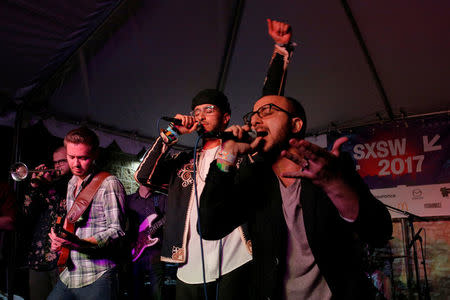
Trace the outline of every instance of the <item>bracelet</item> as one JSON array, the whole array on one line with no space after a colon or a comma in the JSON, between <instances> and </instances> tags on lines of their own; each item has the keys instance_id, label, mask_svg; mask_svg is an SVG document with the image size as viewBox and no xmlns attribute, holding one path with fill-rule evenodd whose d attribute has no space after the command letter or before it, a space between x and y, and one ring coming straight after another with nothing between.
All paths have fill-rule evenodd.
<instances>
[{"instance_id":1,"label":"bracelet","mask_svg":"<svg viewBox=\"0 0 450 300\"><path fill-rule=\"evenodd\" d=\"M177 141L179 137L179 134L175 131L173 127L169 125L166 130L162 129L161 131L167 139L166 143L169 144L171 144Z\"/></svg>"},{"instance_id":2,"label":"bracelet","mask_svg":"<svg viewBox=\"0 0 450 300\"><path fill-rule=\"evenodd\" d=\"M169 132L171 133L169 134L176 136L174 137L179 138L180 136L177 129L170 124L169 127L168 125L166 130Z\"/></svg>"},{"instance_id":3,"label":"bracelet","mask_svg":"<svg viewBox=\"0 0 450 300\"><path fill-rule=\"evenodd\" d=\"M229 172L232 166L233 167L234 165L237 157L229 152L225 151L222 147L219 152L218 152L216 164L219 169L220 170L224 172Z\"/></svg>"},{"instance_id":4,"label":"bracelet","mask_svg":"<svg viewBox=\"0 0 450 300\"><path fill-rule=\"evenodd\" d=\"M180 134L179 130L175 127L175 125L172 121L170 124L169 122L168 129L169 130L173 132L173 133L177 135L177 138Z\"/></svg>"},{"instance_id":5,"label":"bracelet","mask_svg":"<svg viewBox=\"0 0 450 300\"><path fill-rule=\"evenodd\" d=\"M222 149L218 152L217 158L231 165L234 165L235 162L237 157L234 155Z\"/></svg>"},{"instance_id":6,"label":"bracelet","mask_svg":"<svg viewBox=\"0 0 450 300\"><path fill-rule=\"evenodd\" d=\"M297 45L298 47L298 44L294 42L290 41L289 42L285 44L277 43L275 44L277 45L284 48L291 50L293 50Z\"/></svg>"},{"instance_id":7,"label":"bracelet","mask_svg":"<svg viewBox=\"0 0 450 300\"><path fill-rule=\"evenodd\" d=\"M227 173L229 172L232 165L229 164L225 162L222 162L216 161L216 164L219 170L220 170Z\"/></svg>"}]
</instances>

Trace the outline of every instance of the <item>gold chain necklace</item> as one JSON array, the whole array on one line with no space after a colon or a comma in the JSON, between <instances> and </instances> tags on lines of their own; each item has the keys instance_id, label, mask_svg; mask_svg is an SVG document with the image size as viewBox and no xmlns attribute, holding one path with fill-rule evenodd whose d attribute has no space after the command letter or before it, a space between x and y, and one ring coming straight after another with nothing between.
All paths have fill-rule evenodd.
<instances>
[{"instance_id":1,"label":"gold chain necklace","mask_svg":"<svg viewBox=\"0 0 450 300\"><path fill-rule=\"evenodd\" d=\"M207 174L206 174L204 178L202 178L201 171L204 169L205 165L205 159L204 159L206 151L209 151L201 149L203 150L198 154L196 167L198 176L201 181L204 182L205 182ZM218 147L217 145L214 155L213 160L217 158L217 154L219 149L220 149L220 144Z\"/></svg>"}]
</instances>

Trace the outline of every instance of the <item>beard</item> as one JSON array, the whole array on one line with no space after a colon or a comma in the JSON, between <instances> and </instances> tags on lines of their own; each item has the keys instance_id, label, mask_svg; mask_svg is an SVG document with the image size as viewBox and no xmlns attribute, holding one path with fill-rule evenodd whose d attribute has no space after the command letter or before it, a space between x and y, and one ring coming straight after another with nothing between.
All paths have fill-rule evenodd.
<instances>
[{"instance_id":1,"label":"beard","mask_svg":"<svg viewBox=\"0 0 450 300\"><path fill-rule=\"evenodd\" d=\"M260 152L264 159L273 162L277 160L283 150L287 150L289 147L289 140L293 137L291 133L291 127L289 123L288 127L282 129L277 136L273 141L272 145L268 146L268 148L264 150L261 148ZM265 144L261 147L265 147L266 142Z\"/></svg>"},{"instance_id":2,"label":"beard","mask_svg":"<svg viewBox=\"0 0 450 300\"><path fill-rule=\"evenodd\" d=\"M199 126L196 131L198 136L199 136L203 135L206 131L204 127L203 126Z\"/></svg>"}]
</instances>

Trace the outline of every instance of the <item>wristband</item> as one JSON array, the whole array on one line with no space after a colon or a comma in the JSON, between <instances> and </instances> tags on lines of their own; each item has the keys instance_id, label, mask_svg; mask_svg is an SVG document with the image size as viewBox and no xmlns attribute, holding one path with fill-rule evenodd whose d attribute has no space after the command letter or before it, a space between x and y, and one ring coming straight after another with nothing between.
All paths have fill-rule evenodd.
<instances>
[{"instance_id":1,"label":"wristband","mask_svg":"<svg viewBox=\"0 0 450 300\"><path fill-rule=\"evenodd\" d=\"M290 41L289 42L285 44L277 43L275 44L286 49L288 49L288 51L289 51L293 50L297 45L298 47L298 44L294 42Z\"/></svg>"},{"instance_id":2,"label":"wristband","mask_svg":"<svg viewBox=\"0 0 450 300\"><path fill-rule=\"evenodd\" d=\"M226 163L228 162L222 162L216 161L216 164L219 170L220 170L227 173L229 172L232 166L233 165Z\"/></svg>"},{"instance_id":3,"label":"wristband","mask_svg":"<svg viewBox=\"0 0 450 300\"><path fill-rule=\"evenodd\" d=\"M166 130L166 131L170 133L170 135L172 135L176 137L177 139L179 136L179 135L177 131L171 126L169 125Z\"/></svg>"},{"instance_id":4,"label":"wristband","mask_svg":"<svg viewBox=\"0 0 450 300\"><path fill-rule=\"evenodd\" d=\"M234 155L222 149L218 152L217 158L229 164L230 165L234 165L235 162L237 157Z\"/></svg>"},{"instance_id":5,"label":"wristband","mask_svg":"<svg viewBox=\"0 0 450 300\"><path fill-rule=\"evenodd\" d=\"M176 128L174 123L173 122L169 123L168 128L169 129L166 129L171 131L179 137L180 133L178 129Z\"/></svg>"},{"instance_id":6,"label":"wristband","mask_svg":"<svg viewBox=\"0 0 450 300\"><path fill-rule=\"evenodd\" d=\"M229 172L232 166L233 167L234 165L237 157L229 152L226 151L221 148L217 155L217 159L216 164L219 169L220 170L224 172Z\"/></svg>"},{"instance_id":7,"label":"wristband","mask_svg":"<svg viewBox=\"0 0 450 300\"><path fill-rule=\"evenodd\" d=\"M179 134L175 131L173 127L169 125L166 130L162 129L161 130L161 131L166 139L167 139L166 143L169 144L171 144L177 141L179 137Z\"/></svg>"}]
</instances>

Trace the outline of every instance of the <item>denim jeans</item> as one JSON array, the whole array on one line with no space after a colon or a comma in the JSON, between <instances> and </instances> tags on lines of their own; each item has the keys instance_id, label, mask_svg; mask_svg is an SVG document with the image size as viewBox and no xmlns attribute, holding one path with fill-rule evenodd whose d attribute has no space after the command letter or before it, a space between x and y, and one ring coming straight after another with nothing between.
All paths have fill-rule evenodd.
<instances>
[{"instance_id":1,"label":"denim jeans","mask_svg":"<svg viewBox=\"0 0 450 300\"><path fill-rule=\"evenodd\" d=\"M55 287L50 294L47 299L48 300L97 300L97 299L114 300L118 299L118 286L117 269L112 269L105 272L101 277L91 284L80 288L68 288L59 278Z\"/></svg>"}]
</instances>

